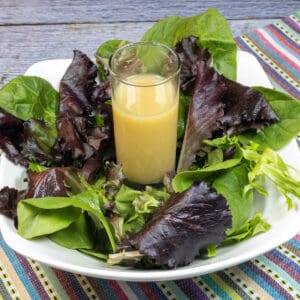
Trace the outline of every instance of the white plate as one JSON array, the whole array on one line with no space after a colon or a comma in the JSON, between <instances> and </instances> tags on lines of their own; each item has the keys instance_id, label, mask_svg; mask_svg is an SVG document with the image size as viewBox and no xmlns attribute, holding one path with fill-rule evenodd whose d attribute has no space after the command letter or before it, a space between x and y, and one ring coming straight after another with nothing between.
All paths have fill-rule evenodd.
<instances>
[{"instance_id":1,"label":"white plate","mask_svg":"<svg viewBox=\"0 0 300 300\"><path fill-rule=\"evenodd\" d=\"M0 216L0 225L3 237L7 244L13 249L23 255L45 264L64 270L101 278L131 281L150 281L171 280L195 276L220 270L241 263L266 252L276 247L282 243L294 237L300 229L300 203L296 203L295 208L289 211L282 196L278 194L272 185L268 184L270 195L267 199L256 194L254 206L254 211L261 211L265 219L272 224L272 228L266 233L259 235L235 245L218 249L218 253L216 257L204 260L196 260L188 266L172 270L140 270L117 266L109 266L103 262L75 251L60 247L46 238L34 240L25 240L17 234L12 221L4 216ZM260 65L253 56L245 52L238 52L238 81L246 85L261 85L267 87L272 87ZM71 60L52 60L37 63L30 67L26 74L40 76L50 81L54 87L58 89L58 84ZM0 162L0 187L7 185L21 187L22 183L21 177L24 171L13 165L2 155ZM295 142L293 142L279 152L286 162L300 169L299 151Z\"/></svg>"}]
</instances>

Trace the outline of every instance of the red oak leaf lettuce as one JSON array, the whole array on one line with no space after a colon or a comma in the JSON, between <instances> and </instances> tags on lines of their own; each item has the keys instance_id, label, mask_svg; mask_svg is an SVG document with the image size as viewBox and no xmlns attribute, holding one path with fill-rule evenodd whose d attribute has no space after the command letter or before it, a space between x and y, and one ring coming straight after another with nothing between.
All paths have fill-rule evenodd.
<instances>
[{"instance_id":1,"label":"red oak leaf lettuce","mask_svg":"<svg viewBox=\"0 0 300 300\"><path fill-rule=\"evenodd\" d=\"M7 157L16 164L28 165L28 160L21 154L22 148L22 143L24 139L23 136L23 121L17 118L9 113L4 111L5 110L0 109L0 147L2 151L6 153Z\"/></svg>"},{"instance_id":2,"label":"red oak leaf lettuce","mask_svg":"<svg viewBox=\"0 0 300 300\"><path fill-rule=\"evenodd\" d=\"M217 193L215 189L210 187L202 180L201 182L196 182L187 190L181 193L174 193L153 216L138 233L130 237L129 241L131 245L153 261L155 265L171 268L186 265L192 262L194 258L198 255L200 250L204 249L211 245L219 244L226 236L225 231L232 226L232 217L226 199Z\"/></svg>"},{"instance_id":3,"label":"red oak leaf lettuce","mask_svg":"<svg viewBox=\"0 0 300 300\"><path fill-rule=\"evenodd\" d=\"M197 74L195 82L193 96L189 108L184 138L177 169L178 172L183 171L188 169L194 161L197 153L201 150L203 140L211 138L213 132L217 130L217 120L224 114L222 98L225 91L225 85L216 71L209 66L209 62L207 61L198 60L195 64Z\"/></svg>"},{"instance_id":4,"label":"red oak leaf lettuce","mask_svg":"<svg viewBox=\"0 0 300 300\"><path fill-rule=\"evenodd\" d=\"M0 214L2 214L12 218L15 219L17 214L16 213L17 205L22 196L23 193L13 188L10 188L6 186L7 187L3 187L0 191Z\"/></svg>"},{"instance_id":5,"label":"red oak leaf lettuce","mask_svg":"<svg viewBox=\"0 0 300 300\"><path fill-rule=\"evenodd\" d=\"M182 64L181 85L182 91L188 93L192 90L193 92L187 116L185 133L178 164L177 172L188 170L191 166L200 150L203 150L203 140L211 138L215 136L230 135L236 135L248 129L260 129L265 126L280 121L265 98L262 93L249 87L244 86L234 81L230 80L219 74L210 66L209 54L203 50L199 49L197 45L197 39L193 37L188 37L176 45L175 49L178 53Z\"/></svg>"},{"instance_id":6,"label":"red oak leaf lettuce","mask_svg":"<svg viewBox=\"0 0 300 300\"><path fill-rule=\"evenodd\" d=\"M113 143L113 131L111 105L104 103L109 97L107 90L110 83L107 82L96 84L97 69L96 65L84 54L80 51L76 50L71 64L67 70L61 81L60 88L60 104L57 124L58 130L58 139L55 148L57 165L73 166L82 169L82 173L86 178L90 182L94 180L97 173L102 165L102 161L106 153L106 148ZM102 119L102 124L98 125L93 121L95 118Z\"/></svg>"},{"instance_id":7,"label":"red oak leaf lettuce","mask_svg":"<svg viewBox=\"0 0 300 300\"><path fill-rule=\"evenodd\" d=\"M224 116L220 117L217 121L218 126L222 131L228 135L236 135L248 129L259 129L263 127L279 121L279 119L267 101L262 93L250 87L245 86L241 84L227 79L223 77L223 79L226 85L226 91L223 100L225 106L224 111Z\"/></svg>"},{"instance_id":8,"label":"red oak leaf lettuce","mask_svg":"<svg viewBox=\"0 0 300 300\"><path fill-rule=\"evenodd\" d=\"M71 190L74 194L74 192L80 192L82 188L78 175L75 169L70 168L66 168L54 167L45 170L41 172L28 171L28 186L26 191L25 198L41 198L49 196L60 197L68 196Z\"/></svg>"}]
</instances>

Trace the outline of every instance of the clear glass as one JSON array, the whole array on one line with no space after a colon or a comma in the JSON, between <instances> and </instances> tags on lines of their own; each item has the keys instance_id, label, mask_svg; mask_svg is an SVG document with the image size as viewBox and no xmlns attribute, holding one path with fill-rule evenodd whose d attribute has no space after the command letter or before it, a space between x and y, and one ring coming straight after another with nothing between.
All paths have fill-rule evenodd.
<instances>
[{"instance_id":1,"label":"clear glass","mask_svg":"<svg viewBox=\"0 0 300 300\"><path fill-rule=\"evenodd\" d=\"M116 153L118 163L122 164L124 174L131 182L142 184L149 184L161 182L166 172L173 171L175 167L176 153L178 108L179 94L179 76L180 64L176 53L165 45L154 43L133 43L125 46L117 50L112 56L109 63L112 89L112 99Z\"/></svg>"}]
</instances>

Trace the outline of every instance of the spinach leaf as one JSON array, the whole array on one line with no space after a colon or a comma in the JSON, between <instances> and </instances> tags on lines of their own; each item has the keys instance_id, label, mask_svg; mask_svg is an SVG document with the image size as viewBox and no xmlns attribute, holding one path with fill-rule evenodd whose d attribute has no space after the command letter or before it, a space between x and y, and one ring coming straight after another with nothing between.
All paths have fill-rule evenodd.
<instances>
[{"instance_id":1,"label":"spinach leaf","mask_svg":"<svg viewBox=\"0 0 300 300\"><path fill-rule=\"evenodd\" d=\"M50 83L40 77L30 76L18 76L12 80L0 90L0 106L6 113L15 116L19 122L24 121L22 127L13 127L9 128L5 124L6 129L1 131L1 149L6 152L8 156L13 162L28 165L28 162L34 160L40 164L47 165L53 160L53 147L57 141L56 119L58 108L59 99L57 91L52 87ZM13 130L13 134L10 134L11 130Z\"/></svg>"},{"instance_id":2,"label":"spinach leaf","mask_svg":"<svg viewBox=\"0 0 300 300\"><path fill-rule=\"evenodd\" d=\"M56 116L58 109L58 104L59 100L57 91L52 87L50 83L40 77L32 76L18 76L5 85L0 91L0 107L16 117L24 121L31 119L42 119L48 123L55 124L56 120Z\"/></svg>"},{"instance_id":3,"label":"spinach leaf","mask_svg":"<svg viewBox=\"0 0 300 300\"><path fill-rule=\"evenodd\" d=\"M300 102L296 100L290 96L281 92L266 88L262 87L255 87L255 89L261 92L269 103L279 118L280 122L272 124L264 128L260 131L252 130L245 132L239 135L239 139L243 144L247 144L252 141L260 145L259 148L262 149L269 147L275 150L278 150L290 142L300 131Z\"/></svg>"},{"instance_id":4,"label":"spinach leaf","mask_svg":"<svg viewBox=\"0 0 300 300\"><path fill-rule=\"evenodd\" d=\"M108 257L107 255L100 252L99 251L98 249L87 249L81 248L83 249L77 249L81 252L87 255L89 255L105 261L106 261Z\"/></svg>"},{"instance_id":5,"label":"spinach leaf","mask_svg":"<svg viewBox=\"0 0 300 300\"><path fill-rule=\"evenodd\" d=\"M19 226L18 229L18 233L25 238L32 238L37 236L49 234L68 227L72 223L79 218L82 211L83 210L91 214L94 218L105 230L109 240L111 249L114 253L116 250L116 245L112 231L101 209L100 205L101 199L99 199L99 194L90 190L89 191L85 191L70 197L51 197L27 199L19 202L17 210Z\"/></svg>"},{"instance_id":6,"label":"spinach leaf","mask_svg":"<svg viewBox=\"0 0 300 300\"><path fill-rule=\"evenodd\" d=\"M84 213L81 213L80 217L72 223L66 228L55 232L48 236L52 241L64 247L72 249L81 249L79 248L89 249L93 248L94 244L94 237L92 233L91 229Z\"/></svg>"},{"instance_id":7,"label":"spinach leaf","mask_svg":"<svg viewBox=\"0 0 300 300\"><path fill-rule=\"evenodd\" d=\"M249 218L253 205L253 190L251 189L246 193L244 193L244 187L249 184L248 175L248 167L245 163L226 170L215 179L212 185L217 191L220 194L224 196L228 204L231 211L232 217L232 229L227 230L227 234L235 231L241 228Z\"/></svg>"},{"instance_id":8,"label":"spinach leaf","mask_svg":"<svg viewBox=\"0 0 300 300\"><path fill-rule=\"evenodd\" d=\"M61 197L57 197L53 202L53 198L43 198L42 200L39 198L20 201L17 208L18 222L18 232L23 238L29 239L44 235L50 234L68 227L72 223L80 217L81 211L80 209L73 207L61 207L57 208L52 206L53 207L47 207L50 201L53 203L57 203L65 201L68 198ZM42 202L44 207L39 207Z\"/></svg>"},{"instance_id":9,"label":"spinach leaf","mask_svg":"<svg viewBox=\"0 0 300 300\"><path fill-rule=\"evenodd\" d=\"M151 41L163 43L169 46L175 46L177 42L191 35L199 38L198 45L202 48L207 48L212 56L213 60L213 65L218 72L228 78L234 80L236 79L236 56L237 48L235 43L229 26L226 20L217 10L211 8L202 14L191 17L185 18L178 16L174 16L168 17L159 21L143 35L142 41Z\"/></svg>"}]
</instances>

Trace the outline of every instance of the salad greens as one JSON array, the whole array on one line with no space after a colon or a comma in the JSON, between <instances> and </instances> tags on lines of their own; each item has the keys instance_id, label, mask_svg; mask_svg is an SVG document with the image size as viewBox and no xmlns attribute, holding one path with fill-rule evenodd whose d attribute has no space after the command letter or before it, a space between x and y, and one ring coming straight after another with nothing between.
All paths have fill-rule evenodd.
<instances>
[{"instance_id":1,"label":"salad greens","mask_svg":"<svg viewBox=\"0 0 300 300\"><path fill-rule=\"evenodd\" d=\"M1 146L5 149L10 149L9 154L9 158L16 163L27 164L27 160L39 156L39 161L50 159L52 150L57 138L57 133L56 124L59 101L59 97L57 91L53 88L49 82L41 78L33 76L19 76L12 80L0 90L0 107L3 111L1 118L6 130L2 133L7 139L1 141ZM26 136L23 149L18 148L23 134ZM12 140L10 131L17 131ZM11 123L12 119L16 119L15 123ZM22 124L16 124L17 121ZM9 118L11 122L7 122ZM24 121L24 129L22 126ZM18 154L22 151L22 155Z\"/></svg>"},{"instance_id":2,"label":"salad greens","mask_svg":"<svg viewBox=\"0 0 300 300\"><path fill-rule=\"evenodd\" d=\"M142 38L142 41L148 41L159 42L170 46L174 46L185 37L194 36L199 38L197 43L200 48L208 49L213 59L212 60L213 67L217 70L218 73L222 74L228 78L234 80L236 79L236 59L237 47L235 43L226 19L216 10L211 8L202 14L186 18L178 16L173 16L165 18L159 21L146 32Z\"/></svg>"},{"instance_id":3,"label":"salad greens","mask_svg":"<svg viewBox=\"0 0 300 300\"><path fill-rule=\"evenodd\" d=\"M254 190L264 195L269 195L263 186L266 177L273 182L278 190L285 196L288 208L292 208L292 200L290 194L300 198L300 172L285 164L277 153L269 147L263 151L259 151L259 145L252 142L244 148L238 141L237 137L225 137L212 140L206 140L204 143L222 150L223 152L234 147L234 153L230 158L222 160L216 159L207 160L204 167L199 168L178 173L173 180L173 187L176 192L180 192L187 189L197 180L204 180L208 182L222 195L226 198L232 214L233 224L231 229L226 232L229 234L241 229L250 217L253 203L253 194ZM219 153L212 150L209 154ZM257 215L256 220L260 219Z\"/></svg>"},{"instance_id":4,"label":"salad greens","mask_svg":"<svg viewBox=\"0 0 300 300\"><path fill-rule=\"evenodd\" d=\"M59 103L59 99L57 91L52 87L50 83L40 77L32 76L18 76L12 80L0 90L0 107L7 112L24 121L32 119L42 119L46 122L55 125L57 116L57 112Z\"/></svg>"},{"instance_id":5,"label":"salad greens","mask_svg":"<svg viewBox=\"0 0 300 300\"><path fill-rule=\"evenodd\" d=\"M99 46L96 53L97 66L84 54L78 50L74 51L74 58L62 79L58 93L41 77L19 76L0 90L0 147L12 161L28 167L28 188L23 192L5 186L0 192L0 212L15 219L19 234L25 238L37 238L44 236L65 247L75 249L111 263L127 263L144 267L163 267L172 268L185 265L204 252L210 257L216 254L217 247L238 242L268 230L272 226L264 220L261 213L252 214L255 191L267 196L264 184L265 179L273 181L276 187L285 197L288 208L292 208L294 196L300 198L300 173L286 165L275 151L287 144L300 132L300 103L289 96L277 91L260 87L250 88L236 82L236 46L226 20L215 9L209 9L202 14L187 18L172 16L161 20L146 32L141 41L161 42L172 47L178 54L182 66L180 76L181 85L178 124L178 166L176 174L166 174L165 185L160 187L147 186L139 189L129 186L122 172L122 167L113 163L115 159L109 77L107 66L108 59L114 51L129 42L122 40L110 40Z\"/></svg>"},{"instance_id":6,"label":"salad greens","mask_svg":"<svg viewBox=\"0 0 300 300\"><path fill-rule=\"evenodd\" d=\"M254 130L250 130L239 135L239 139L242 143L246 144L250 141L257 143L261 149L269 147L275 150L279 150L280 149L291 141L300 131L300 124L299 120L300 116L300 107L299 102L290 96L279 91L262 87L254 87L254 89L260 92L265 96L269 103L272 108L279 118L280 122L272 124L264 128L258 132Z\"/></svg>"}]
</instances>

